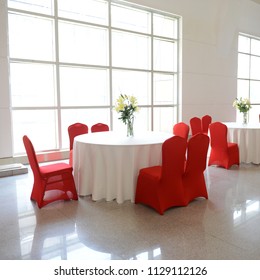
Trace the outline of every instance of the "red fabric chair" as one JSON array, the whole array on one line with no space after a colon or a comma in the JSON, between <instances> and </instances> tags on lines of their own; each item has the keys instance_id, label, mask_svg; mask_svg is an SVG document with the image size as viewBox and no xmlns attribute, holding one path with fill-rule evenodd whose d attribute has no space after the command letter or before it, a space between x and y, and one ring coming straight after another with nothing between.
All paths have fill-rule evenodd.
<instances>
[{"instance_id":1,"label":"red fabric chair","mask_svg":"<svg viewBox=\"0 0 260 280\"><path fill-rule=\"evenodd\" d=\"M198 133L202 133L202 123L201 119L197 117L194 117L190 119L190 124L192 136L196 135Z\"/></svg>"},{"instance_id":2,"label":"red fabric chair","mask_svg":"<svg viewBox=\"0 0 260 280\"><path fill-rule=\"evenodd\" d=\"M97 132L109 131L109 126L106 124L100 123L96 123L98 124L94 124L91 128L91 131L92 133Z\"/></svg>"},{"instance_id":3,"label":"red fabric chair","mask_svg":"<svg viewBox=\"0 0 260 280\"><path fill-rule=\"evenodd\" d=\"M46 205L52 202L59 200L78 200L78 196L76 190L74 180L72 173L72 167L65 163L59 163L39 166L34 148L29 138L25 135L23 137L23 141L31 168L34 176L34 180L33 187L31 195L31 199L37 202L39 209Z\"/></svg>"},{"instance_id":4,"label":"red fabric chair","mask_svg":"<svg viewBox=\"0 0 260 280\"><path fill-rule=\"evenodd\" d=\"M179 136L187 140L186 141L188 140L189 131L189 127L186 123L182 122L178 122L180 123L175 124L173 128L173 133L174 135Z\"/></svg>"},{"instance_id":5,"label":"red fabric chair","mask_svg":"<svg viewBox=\"0 0 260 280\"><path fill-rule=\"evenodd\" d=\"M203 116L201 122L202 120L202 132L208 135L209 125L210 125L212 121L212 117L208 115L205 115Z\"/></svg>"},{"instance_id":6,"label":"red fabric chair","mask_svg":"<svg viewBox=\"0 0 260 280\"><path fill-rule=\"evenodd\" d=\"M72 166L73 162L73 148L74 138L79 135L86 134L88 133L88 126L82 123L74 123L68 127L68 130L70 145L69 164Z\"/></svg>"},{"instance_id":7,"label":"red fabric chair","mask_svg":"<svg viewBox=\"0 0 260 280\"><path fill-rule=\"evenodd\" d=\"M183 178L184 191L185 195L185 204L187 205L188 203L196 198L201 197L208 198L208 195L205 181L204 172L206 168L207 164L207 155L209 144L209 136L200 133L195 135L190 138L188 142L187 153L187 158L186 165Z\"/></svg>"},{"instance_id":8,"label":"red fabric chair","mask_svg":"<svg viewBox=\"0 0 260 280\"><path fill-rule=\"evenodd\" d=\"M179 136L173 136L165 141L162 146L162 165L144 168L140 170L137 181L135 201L135 204L142 203L153 208L162 215L166 209L175 206L182 206L184 203L184 191L182 181L182 177L184 172L185 152L186 154L187 141L183 138Z\"/></svg>"},{"instance_id":9,"label":"red fabric chair","mask_svg":"<svg viewBox=\"0 0 260 280\"><path fill-rule=\"evenodd\" d=\"M225 168L228 169L233 165L239 165L239 148L237 143L231 143L227 141L227 126L224 124L220 122L216 122L211 124L210 123L209 129L211 142L210 140L211 149L208 166L209 165L217 165Z\"/></svg>"}]
</instances>

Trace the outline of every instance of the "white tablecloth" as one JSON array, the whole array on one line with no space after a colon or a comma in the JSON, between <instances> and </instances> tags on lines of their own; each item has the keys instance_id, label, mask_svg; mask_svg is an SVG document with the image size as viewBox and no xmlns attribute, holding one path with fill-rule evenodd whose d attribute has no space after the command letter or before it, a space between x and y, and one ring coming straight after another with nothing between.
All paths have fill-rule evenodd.
<instances>
[{"instance_id":1,"label":"white tablecloth","mask_svg":"<svg viewBox=\"0 0 260 280\"><path fill-rule=\"evenodd\" d=\"M231 122L227 122L229 123L224 123L227 125L228 129L228 141L237 143L239 147L240 158L240 162L248 163L252 163L259 164L260 162L260 124L257 123L253 124L249 124L251 123L244 125L239 123Z\"/></svg>"},{"instance_id":2,"label":"white tablecloth","mask_svg":"<svg viewBox=\"0 0 260 280\"><path fill-rule=\"evenodd\" d=\"M102 199L109 201L116 199L119 204L126 200L130 200L134 202L137 177L140 169L142 168L161 164L161 151L162 143L167 139L174 135L167 133L148 132L132 137L126 137L126 135L119 134L115 132L110 131L106 132L91 133L75 137L73 149L73 166L75 182L79 196L92 195L92 199L96 201Z\"/></svg>"}]
</instances>

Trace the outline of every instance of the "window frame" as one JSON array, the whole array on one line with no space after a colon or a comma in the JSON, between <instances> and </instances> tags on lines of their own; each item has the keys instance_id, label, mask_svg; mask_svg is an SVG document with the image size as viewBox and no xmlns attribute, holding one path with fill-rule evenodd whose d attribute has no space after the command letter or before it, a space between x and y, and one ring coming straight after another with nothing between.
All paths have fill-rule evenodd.
<instances>
[{"instance_id":1,"label":"window frame","mask_svg":"<svg viewBox=\"0 0 260 280\"><path fill-rule=\"evenodd\" d=\"M256 40L260 42L260 38L250 35L243 33L239 33L238 38L238 60L237 83L237 97L247 98L250 100L252 108L249 111L249 121L253 121L257 122L260 121L259 112L260 114L259 108L260 110L260 94L259 97L259 102L252 102L252 94L253 86L252 88L253 83L258 83L260 87L260 76L259 79L255 78L252 77L252 58L259 58L260 61L260 53L256 54L252 53L252 40ZM244 74L244 77L241 77L240 74L241 65L240 64L240 57L242 56L248 56L248 64L247 66L248 68L244 70L248 74ZM242 39L244 38L249 40L249 46L248 50L244 50L242 51L240 50L239 41L240 37ZM242 116L237 111L237 119L242 120ZM244 86L244 87L240 84L244 83L243 84L247 83L248 85ZM259 67L260 69L260 65L259 63Z\"/></svg>"},{"instance_id":2,"label":"window frame","mask_svg":"<svg viewBox=\"0 0 260 280\"><path fill-rule=\"evenodd\" d=\"M173 109L173 115L172 124L178 121L179 117L180 83L180 77L179 73L180 65L180 25L181 17L170 13L122 1L108 0L102 0L108 4L108 25L89 22L72 18L68 18L60 17L58 11L58 0L53 0L53 11L46 14L29 10L19 9L12 7L7 7L8 14L14 13L53 20L54 24L54 57L53 61L46 61L35 59L30 59L10 56L10 63L27 63L47 65L52 65L55 69L55 79L56 83L55 87L56 101L54 106L11 106L12 112L18 111L39 110L52 110L56 111L57 129L55 142L58 144L49 151L68 149L68 143L64 144L67 127L63 127L62 118L63 110L76 110L107 109L109 112L109 118L108 123L111 129L118 127L115 113L113 111L116 96L113 90L113 71L129 71L145 73L150 76L150 93L149 104L139 104L140 108L147 109L148 119L149 123L147 125L148 130L159 129L166 129L154 124L159 122L154 120L154 112L164 108ZM68 62L60 61L59 22L65 22L69 24L76 24L88 27L93 27L107 29L108 37L107 47L108 59L108 64L101 65L97 65L75 62ZM107 105L92 105L82 104L75 106L62 105L61 96L61 86L60 71L61 67L77 67L89 69L93 68L98 69L103 69L108 71L108 88L109 95ZM150 51L149 58L150 64L147 69L124 66L114 66L112 54L112 35L114 31L130 34L134 36L147 36L150 41ZM121 6L127 9L137 9L150 15L150 28L147 33L139 31L126 29L112 26L111 9L113 5ZM157 70L154 69L154 40L172 42L176 48L174 55L177 61L173 62L175 68L172 70L163 69ZM172 75L173 84L172 101L160 104L154 98L155 89L154 80L154 75ZM164 17L175 21L175 26L173 38L153 34L153 20L154 16ZM45 149L38 149L36 144L36 151L45 151ZM93 125L86 120L84 122L89 126ZM16 151L16 155L24 153L21 151ZM126 94L135 95L133 91ZM170 132L173 127L169 127ZM16 138L15 134L13 137Z\"/></svg>"}]
</instances>

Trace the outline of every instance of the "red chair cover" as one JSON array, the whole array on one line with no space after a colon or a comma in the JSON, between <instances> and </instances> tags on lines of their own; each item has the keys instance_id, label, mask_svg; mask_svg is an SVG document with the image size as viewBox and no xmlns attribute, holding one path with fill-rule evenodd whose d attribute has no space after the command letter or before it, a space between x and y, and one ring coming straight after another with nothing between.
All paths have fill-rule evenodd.
<instances>
[{"instance_id":1,"label":"red chair cover","mask_svg":"<svg viewBox=\"0 0 260 280\"><path fill-rule=\"evenodd\" d=\"M210 142L211 147L211 151L208 165L217 165L225 168L228 169L233 165L239 165L239 149L237 143L231 143L227 141L227 126L224 124L220 122L217 122L210 124L209 128L211 141Z\"/></svg>"},{"instance_id":2,"label":"red chair cover","mask_svg":"<svg viewBox=\"0 0 260 280\"><path fill-rule=\"evenodd\" d=\"M212 117L208 115L204 115L202 118L202 132L208 135L209 125L210 125L212 121Z\"/></svg>"},{"instance_id":3,"label":"red chair cover","mask_svg":"<svg viewBox=\"0 0 260 280\"><path fill-rule=\"evenodd\" d=\"M96 132L109 131L109 126L106 124L100 123L96 123L98 124L94 124L91 128L91 132L93 133Z\"/></svg>"},{"instance_id":4,"label":"red chair cover","mask_svg":"<svg viewBox=\"0 0 260 280\"><path fill-rule=\"evenodd\" d=\"M72 166L73 162L73 147L74 139L76 136L88 133L88 126L82 123L74 123L68 127L68 130L70 145L69 164Z\"/></svg>"},{"instance_id":5,"label":"red chair cover","mask_svg":"<svg viewBox=\"0 0 260 280\"><path fill-rule=\"evenodd\" d=\"M183 138L179 136L173 136L165 141L162 146L162 166L155 166L141 169L138 177L136 191L135 203L142 203L148 205L153 208L162 215L166 209L175 206L180 206L184 204L184 191L182 181L182 177L184 172L185 152L186 154L187 141Z\"/></svg>"},{"instance_id":6,"label":"red chair cover","mask_svg":"<svg viewBox=\"0 0 260 280\"><path fill-rule=\"evenodd\" d=\"M189 131L189 127L186 123L182 122L178 122L180 123L175 124L173 128L173 133L175 136L179 136L187 140L186 141L188 140Z\"/></svg>"},{"instance_id":7,"label":"red chair cover","mask_svg":"<svg viewBox=\"0 0 260 280\"><path fill-rule=\"evenodd\" d=\"M192 136L197 134L198 133L202 133L202 123L201 119L197 117L194 117L190 119L190 124Z\"/></svg>"},{"instance_id":8,"label":"red chair cover","mask_svg":"<svg viewBox=\"0 0 260 280\"><path fill-rule=\"evenodd\" d=\"M72 173L72 167L65 163L59 163L39 166L34 148L29 138L25 135L23 139L24 144L28 158L34 176L34 180L33 187L31 195L31 199L37 202L39 209L46 205L52 202L59 200L78 200L78 196L76 190L74 180Z\"/></svg>"},{"instance_id":9,"label":"red chair cover","mask_svg":"<svg viewBox=\"0 0 260 280\"><path fill-rule=\"evenodd\" d=\"M204 176L204 172L206 168L207 164L207 155L209 144L209 137L204 134L197 134L191 137L188 142L187 155L187 160L184 174L183 178L183 182L185 190L185 201L186 205L191 201L198 197L203 197L207 199L208 195Z\"/></svg>"}]
</instances>

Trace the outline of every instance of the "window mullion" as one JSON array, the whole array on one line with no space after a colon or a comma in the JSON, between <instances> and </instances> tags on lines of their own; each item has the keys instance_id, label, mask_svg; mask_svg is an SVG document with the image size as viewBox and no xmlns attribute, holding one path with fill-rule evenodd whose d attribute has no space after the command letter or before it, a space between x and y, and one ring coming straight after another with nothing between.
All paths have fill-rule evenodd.
<instances>
[{"instance_id":1,"label":"window mullion","mask_svg":"<svg viewBox=\"0 0 260 280\"><path fill-rule=\"evenodd\" d=\"M109 51L108 49L109 55L109 101L111 110L110 111L110 126L113 131L113 109L112 111L113 105L113 88L112 84L113 80L112 69L112 32L111 13L111 1L109 1L108 10L108 45Z\"/></svg>"},{"instance_id":2,"label":"window mullion","mask_svg":"<svg viewBox=\"0 0 260 280\"><path fill-rule=\"evenodd\" d=\"M153 60L154 54L154 40L153 23L153 13L150 14L151 20L151 52L150 56L151 62L150 61L151 65L151 130L154 130L154 58Z\"/></svg>"},{"instance_id":3,"label":"window mullion","mask_svg":"<svg viewBox=\"0 0 260 280\"><path fill-rule=\"evenodd\" d=\"M173 108L179 99L175 98L176 90L174 75L179 76L179 69L175 60L176 51L174 43L179 44L179 36L174 29L179 28L178 17L168 13L159 11L122 1L116 1L117 6L113 0L77 1L73 4L53 0L53 6L48 5L40 7L32 1L29 7L25 2L17 2L8 10L12 17L10 21L9 40L13 52L10 58L13 67L11 75L14 83L11 87L15 101L13 109L20 111L24 110L24 118L21 122L18 117L16 119L30 129L31 123L27 124L26 113L33 114L33 110L43 124L42 132L45 130L49 132L51 126L52 132L48 145L40 139L39 133L34 132L35 136L44 148L53 149L67 148L66 130L69 122L83 121L90 125L95 121L110 120L111 130L120 129L120 124L112 109L115 95L123 91L127 94L132 94L136 96L140 105L144 109L139 113L144 115L145 120L140 117L140 130L145 126L151 130L163 129L176 119ZM168 118L165 123L165 112L169 112L173 119ZM35 77L34 82L27 79L30 75ZM21 83L21 74L27 78ZM23 90L19 89L19 82L24 86ZM50 118L46 109L53 112ZM14 62L21 65L15 68ZM15 47L21 45L26 46L22 48ZM42 82L41 88L36 86ZM21 36L16 36L19 31Z\"/></svg>"},{"instance_id":4,"label":"window mullion","mask_svg":"<svg viewBox=\"0 0 260 280\"><path fill-rule=\"evenodd\" d=\"M61 149L62 145L62 128L61 109L61 103L60 84L60 73L59 54L59 32L58 9L58 5L57 1L59 0L54 0L54 26L55 30L54 33L55 47L55 51L56 79L56 92L57 112L57 129L58 144L58 148Z\"/></svg>"}]
</instances>

